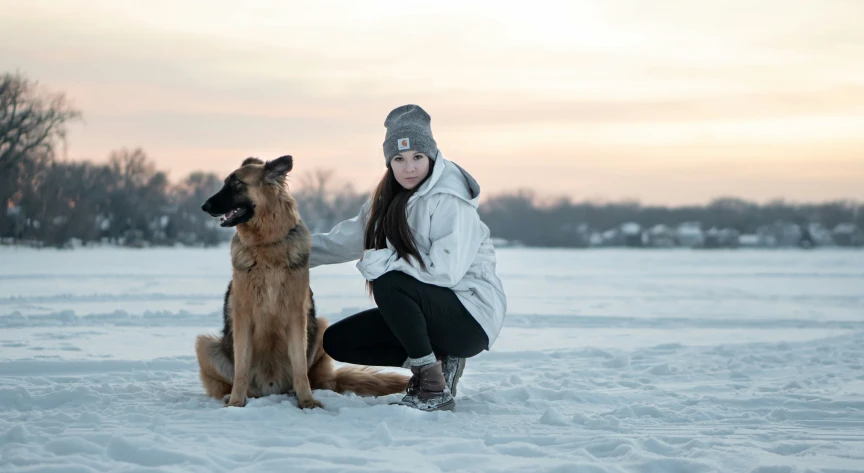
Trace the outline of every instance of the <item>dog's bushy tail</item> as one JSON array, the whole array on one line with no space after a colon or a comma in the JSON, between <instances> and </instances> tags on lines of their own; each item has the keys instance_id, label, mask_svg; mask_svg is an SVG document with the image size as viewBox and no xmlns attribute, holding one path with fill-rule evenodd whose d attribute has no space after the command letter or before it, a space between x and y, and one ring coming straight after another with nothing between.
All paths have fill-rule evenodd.
<instances>
[{"instance_id":1,"label":"dog's bushy tail","mask_svg":"<svg viewBox=\"0 0 864 473\"><path fill-rule=\"evenodd\" d=\"M374 368L366 367L345 366L338 369L332 374L332 390L339 393L349 391L361 396L382 396L406 391L409 377L396 373L382 372Z\"/></svg>"},{"instance_id":2,"label":"dog's bushy tail","mask_svg":"<svg viewBox=\"0 0 864 473\"><path fill-rule=\"evenodd\" d=\"M406 391L409 377L396 373L384 372L378 369L365 366L343 366L338 369L333 370L333 360L323 349L323 335L329 324L326 318L317 317L318 331L316 358L309 372L310 383L313 389L326 389L339 393L352 392L361 396L383 396Z\"/></svg>"}]
</instances>

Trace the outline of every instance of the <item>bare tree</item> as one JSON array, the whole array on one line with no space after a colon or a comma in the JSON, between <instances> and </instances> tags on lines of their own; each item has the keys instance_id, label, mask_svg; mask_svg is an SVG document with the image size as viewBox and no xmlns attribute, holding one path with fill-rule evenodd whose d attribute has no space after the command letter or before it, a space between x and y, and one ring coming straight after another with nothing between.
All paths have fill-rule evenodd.
<instances>
[{"instance_id":1,"label":"bare tree","mask_svg":"<svg viewBox=\"0 0 864 473\"><path fill-rule=\"evenodd\" d=\"M36 83L19 74L4 73L0 78L0 210L0 234L8 234L11 230L6 210L9 206L17 206L25 194L37 186L40 175L55 158L58 147L65 142L67 122L81 117L80 112L68 104L64 94L47 92Z\"/></svg>"},{"instance_id":2,"label":"bare tree","mask_svg":"<svg viewBox=\"0 0 864 473\"><path fill-rule=\"evenodd\" d=\"M304 174L299 177L297 186L291 191L297 200L300 213L312 232L325 232L341 221L355 216L369 195L357 193L350 183L337 183L334 178L335 174L334 170L318 168Z\"/></svg>"},{"instance_id":3,"label":"bare tree","mask_svg":"<svg viewBox=\"0 0 864 473\"><path fill-rule=\"evenodd\" d=\"M215 245L231 236L233 231L220 228L217 220L204 213L201 208L202 204L210 197L220 190L223 184L222 179L215 173L193 172L173 189L172 200L175 204L175 210L171 218L167 236L169 240L191 245L198 244Z\"/></svg>"}]
</instances>

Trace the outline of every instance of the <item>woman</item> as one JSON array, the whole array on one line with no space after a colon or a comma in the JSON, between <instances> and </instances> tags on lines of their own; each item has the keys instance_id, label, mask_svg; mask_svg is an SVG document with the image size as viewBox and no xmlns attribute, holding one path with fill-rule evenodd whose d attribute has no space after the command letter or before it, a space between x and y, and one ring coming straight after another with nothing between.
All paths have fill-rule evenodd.
<instances>
[{"instance_id":1,"label":"woman","mask_svg":"<svg viewBox=\"0 0 864 473\"><path fill-rule=\"evenodd\" d=\"M480 189L475 179L460 167L442 156L432 135L429 115L418 105L404 105L393 110L385 120L386 133L383 149L387 169L371 200L365 204L357 217L340 223L328 233L312 235L311 267L358 260L357 267L367 281L378 307L351 316L332 325L324 332L324 349L334 359L347 363L410 368L412 373L407 392L400 404L424 410L450 410L455 404L456 387L465 365L465 360L492 346L502 326L506 309L506 299L501 282L496 273L495 251L489 240L489 231L477 213Z\"/></svg>"}]
</instances>

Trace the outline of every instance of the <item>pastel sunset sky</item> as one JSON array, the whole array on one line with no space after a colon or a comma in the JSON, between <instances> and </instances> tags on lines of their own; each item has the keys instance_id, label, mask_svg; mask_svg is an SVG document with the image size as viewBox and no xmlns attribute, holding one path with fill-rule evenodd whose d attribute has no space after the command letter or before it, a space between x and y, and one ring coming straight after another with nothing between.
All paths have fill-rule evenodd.
<instances>
[{"instance_id":1,"label":"pastel sunset sky","mask_svg":"<svg viewBox=\"0 0 864 473\"><path fill-rule=\"evenodd\" d=\"M521 188L533 188L541 195L568 195L576 199L635 199L654 204L703 203L714 197L733 195L763 202L775 197L804 201L850 198L864 200L864 0L693 0L504 1L413 1L331 2L187 0L0 0L0 72L20 72L54 90L62 91L84 112L84 121L69 128L69 158L102 161L117 147L141 147L175 180L196 169L228 173L246 156L274 157L292 153L297 174L328 167L360 190L369 190L383 171L383 120L392 107L417 102L430 113L435 137L445 155L471 171L488 194Z\"/></svg>"}]
</instances>

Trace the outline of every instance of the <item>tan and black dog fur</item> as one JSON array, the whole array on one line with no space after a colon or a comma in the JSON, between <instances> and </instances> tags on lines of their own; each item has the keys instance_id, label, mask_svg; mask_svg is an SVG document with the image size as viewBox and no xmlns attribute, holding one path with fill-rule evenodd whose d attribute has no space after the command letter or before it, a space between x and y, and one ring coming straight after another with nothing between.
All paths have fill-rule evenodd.
<instances>
[{"instance_id":1,"label":"tan and black dog fur","mask_svg":"<svg viewBox=\"0 0 864 473\"><path fill-rule=\"evenodd\" d=\"M223 301L224 326L222 336L199 335L195 344L202 382L208 395L221 399L230 394L227 406L244 406L247 398L295 392L301 408L323 407L312 395L312 389L327 389L339 392L351 391L361 395L379 396L405 391L408 379L400 374L375 372L367 368L346 367L333 371L331 358L322 349L322 337L328 321L316 317L309 279L310 233L301 219L294 199L287 190L284 177L293 167L292 156L284 156L266 163L256 158L249 158L225 179L224 187L201 207L212 216L223 216L222 227L237 227L231 245L233 276Z\"/></svg>"}]
</instances>

